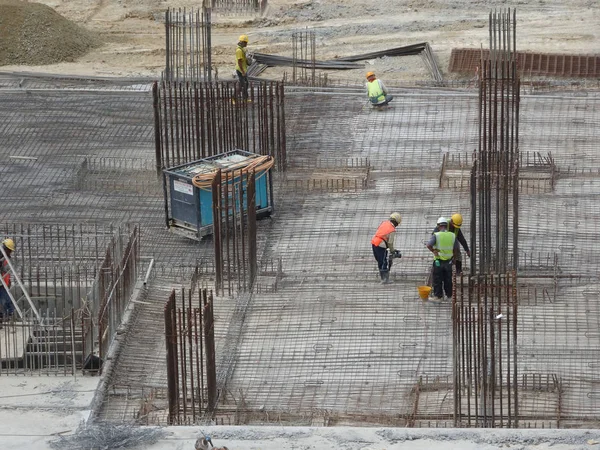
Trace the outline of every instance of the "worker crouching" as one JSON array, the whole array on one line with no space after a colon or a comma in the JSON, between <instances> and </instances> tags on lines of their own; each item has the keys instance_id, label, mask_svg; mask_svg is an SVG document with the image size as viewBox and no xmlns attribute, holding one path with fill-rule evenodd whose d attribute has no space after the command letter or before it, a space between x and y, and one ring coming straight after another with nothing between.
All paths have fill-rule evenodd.
<instances>
[{"instance_id":1,"label":"worker crouching","mask_svg":"<svg viewBox=\"0 0 600 450\"><path fill-rule=\"evenodd\" d=\"M376 78L374 72L368 72L366 75L367 81L366 85L367 93L369 100L373 106L377 107L381 107L387 105L393 98L393 96L388 94L387 88L382 81Z\"/></svg>"},{"instance_id":2,"label":"worker crouching","mask_svg":"<svg viewBox=\"0 0 600 450\"><path fill-rule=\"evenodd\" d=\"M396 227L400 225L402 220L401 215L397 212L393 212L388 219L381 223L371 241L373 254L377 262L382 285L390 283L389 277L389 273L393 259L401 257L400 252L394 248L394 244L396 231Z\"/></svg>"},{"instance_id":3,"label":"worker crouching","mask_svg":"<svg viewBox=\"0 0 600 450\"><path fill-rule=\"evenodd\" d=\"M452 283L452 261L454 256L458 250L458 242L454 233L448 231L448 219L440 217L437 222L437 232L433 233L426 245L429 250L434 254L433 271L433 290L434 296L437 301L442 301L445 293L448 300L452 299L453 288Z\"/></svg>"}]
</instances>

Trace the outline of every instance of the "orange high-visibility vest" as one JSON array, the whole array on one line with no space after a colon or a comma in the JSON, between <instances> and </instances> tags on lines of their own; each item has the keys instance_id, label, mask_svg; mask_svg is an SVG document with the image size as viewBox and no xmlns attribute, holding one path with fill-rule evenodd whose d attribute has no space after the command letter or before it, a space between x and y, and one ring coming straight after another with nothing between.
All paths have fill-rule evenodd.
<instances>
[{"instance_id":1,"label":"orange high-visibility vest","mask_svg":"<svg viewBox=\"0 0 600 450\"><path fill-rule=\"evenodd\" d=\"M6 259L2 258L1 263L1 268L0 273L3 273L2 277L7 286L10 287L10 274L8 271L8 263ZM0 285L0 289L4 287Z\"/></svg>"},{"instance_id":2,"label":"orange high-visibility vest","mask_svg":"<svg viewBox=\"0 0 600 450\"><path fill-rule=\"evenodd\" d=\"M374 236L371 241L372 245L379 246L384 240L386 243L386 248L390 233L395 232L395 226L389 220L385 220L387 221L382 222L378 228Z\"/></svg>"}]
</instances>

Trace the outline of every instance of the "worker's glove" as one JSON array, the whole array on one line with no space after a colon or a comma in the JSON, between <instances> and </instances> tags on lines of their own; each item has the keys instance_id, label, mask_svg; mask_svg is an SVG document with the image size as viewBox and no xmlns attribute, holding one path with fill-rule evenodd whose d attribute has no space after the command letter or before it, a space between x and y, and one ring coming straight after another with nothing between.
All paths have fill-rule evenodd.
<instances>
[{"instance_id":1,"label":"worker's glove","mask_svg":"<svg viewBox=\"0 0 600 450\"><path fill-rule=\"evenodd\" d=\"M436 267L440 267L440 260L435 260L434 264Z\"/></svg>"}]
</instances>

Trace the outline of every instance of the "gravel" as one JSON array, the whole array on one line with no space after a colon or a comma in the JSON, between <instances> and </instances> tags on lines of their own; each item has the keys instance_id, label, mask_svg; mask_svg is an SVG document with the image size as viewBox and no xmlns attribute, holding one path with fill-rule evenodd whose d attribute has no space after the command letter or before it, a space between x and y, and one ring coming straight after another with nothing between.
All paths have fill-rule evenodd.
<instances>
[{"instance_id":1,"label":"gravel","mask_svg":"<svg viewBox=\"0 0 600 450\"><path fill-rule=\"evenodd\" d=\"M17 0L0 0L0 65L46 65L65 61L71 62L101 44L100 39L93 33L64 18L50 7L37 3L30 3Z\"/></svg>"}]
</instances>

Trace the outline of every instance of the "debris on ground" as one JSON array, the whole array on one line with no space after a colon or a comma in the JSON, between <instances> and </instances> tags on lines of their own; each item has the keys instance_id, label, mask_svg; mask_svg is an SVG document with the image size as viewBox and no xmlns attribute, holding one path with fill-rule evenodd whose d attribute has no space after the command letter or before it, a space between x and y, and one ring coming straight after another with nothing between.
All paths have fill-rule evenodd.
<instances>
[{"instance_id":1,"label":"debris on ground","mask_svg":"<svg viewBox=\"0 0 600 450\"><path fill-rule=\"evenodd\" d=\"M102 42L96 34L81 27L63 17L53 9L43 4L26 2L19 0L0 0L0 65L46 65L65 61L71 62L83 55L93 48L98 47Z\"/></svg>"},{"instance_id":2,"label":"debris on ground","mask_svg":"<svg viewBox=\"0 0 600 450\"><path fill-rule=\"evenodd\" d=\"M59 436L57 440L50 442L51 447L58 450L104 449L109 449L146 448L155 443L167 434L162 429L142 427L131 425L119 425L108 423L95 423L91 425L82 424L73 435L63 436Z\"/></svg>"}]
</instances>

